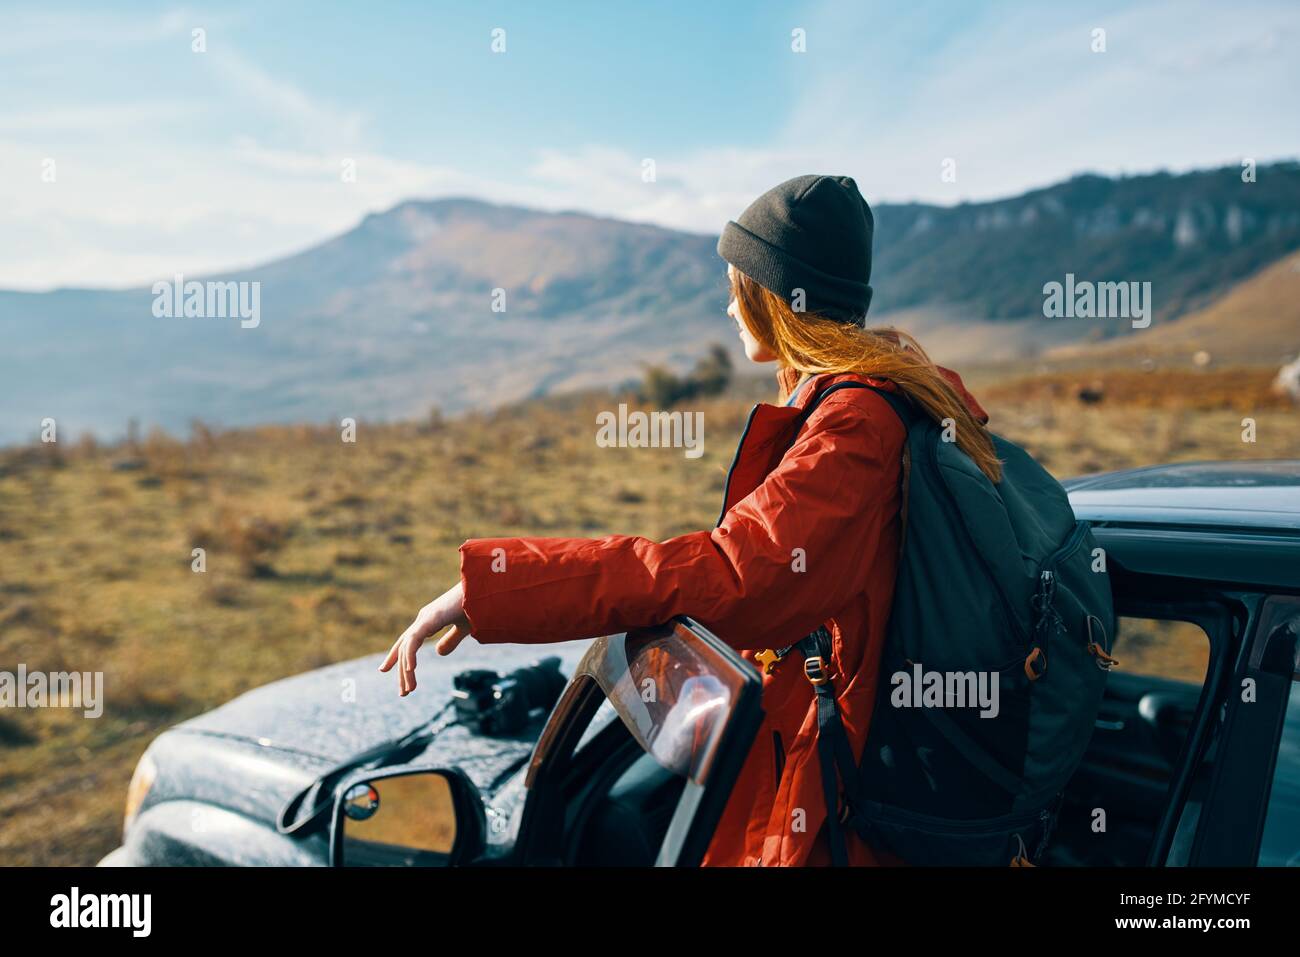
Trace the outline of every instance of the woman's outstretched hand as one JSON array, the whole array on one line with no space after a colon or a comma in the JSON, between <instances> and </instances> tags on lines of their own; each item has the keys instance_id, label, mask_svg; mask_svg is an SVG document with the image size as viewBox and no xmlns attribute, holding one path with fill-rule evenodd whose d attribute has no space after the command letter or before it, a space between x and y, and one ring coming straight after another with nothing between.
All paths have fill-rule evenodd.
<instances>
[{"instance_id":1,"label":"woman's outstretched hand","mask_svg":"<svg viewBox=\"0 0 1300 957\"><path fill-rule=\"evenodd\" d=\"M404 696L416 689L416 654L425 641L449 625L451 629L437 641L435 647L438 655L449 655L469 633L470 626L463 609L463 594L460 582L422 608L412 623L395 642L378 671L386 672L398 663L399 695Z\"/></svg>"}]
</instances>

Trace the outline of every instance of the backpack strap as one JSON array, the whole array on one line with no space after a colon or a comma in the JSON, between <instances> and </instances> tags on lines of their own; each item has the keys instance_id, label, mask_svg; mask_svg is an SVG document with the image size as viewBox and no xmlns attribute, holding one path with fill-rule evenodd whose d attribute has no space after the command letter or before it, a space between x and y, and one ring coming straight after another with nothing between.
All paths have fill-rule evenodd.
<instances>
[{"instance_id":1,"label":"backpack strap","mask_svg":"<svg viewBox=\"0 0 1300 957\"><path fill-rule=\"evenodd\" d=\"M815 396L799 417L799 430L823 400L835 392L846 389L867 389L876 393L885 399L902 422L905 430L909 430L918 412L907 398L899 393L855 381L845 381L831 386Z\"/></svg>"},{"instance_id":2,"label":"backpack strap","mask_svg":"<svg viewBox=\"0 0 1300 957\"><path fill-rule=\"evenodd\" d=\"M804 658L804 671L815 691L817 707L817 747L827 814L826 828L830 846L832 866L841 867L848 863L843 826L858 828L857 810L860 806L859 771L839 711L830 672L831 637L824 625L802 640L798 646ZM841 782L844 791L846 816L841 820L840 805Z\"/></svg>"},{"instance_id":3,"label":"backpack strap","mask_svg":"<svg viewBox=\"0 0 1300 957\"><path fill-rule=\"evenodd\" d=\"M826 829L830 847L832 866L841 867L848 865L847 846L843 828L848 827L858 830L858 810L861 806L859 786L860 772L840 716L830 672L831 634L822 626L797 643L804 660L804 671L814 689L817 705L817 745L826 811ZM917 413L906 398L896 393L863 383L849 381L833 385L815 397L800 417L796 435L820 402L835 391L852 388L869 389L884 398L902 422L905 432L909 430ZM907 442L904 442L903 495L906 502ZM844 794L845 816L841 819L840 806L841 786Z\"/></svg>"}]
</instances>

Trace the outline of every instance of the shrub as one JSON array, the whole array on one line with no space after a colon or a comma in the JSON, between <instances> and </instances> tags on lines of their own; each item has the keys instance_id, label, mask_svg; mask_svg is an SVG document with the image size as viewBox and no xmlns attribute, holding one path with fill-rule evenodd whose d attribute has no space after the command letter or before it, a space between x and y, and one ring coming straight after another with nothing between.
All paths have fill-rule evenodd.
<instances>
[{"instance_id":1,"label":"shrub","mask_svg":"<svg viewBox=\"0 0 1300 957\"><path fill-rule=\"evenodd\" d=\"M731 380L732 368L730 356L721 344L713 344L706 356L697 362L691 372L680 378L662 366L651 366L647 368L644 379L638 391L640 401L661 408L670 407L680 402L700 397L717 395L725 391Z\"/></svg>"},{"instance_id":2,"label":"shrub","mask_svg":"<svg viewBox=\"0 0 1300 957\"><path fill-rule=\"evenodd\" d=\"M238 563L240 573L247 577L273 577L276 573L271 561L272 557L282 549L291 535L287 525L259 515L244 513L224 505L219 510L211 526L198 526L190 529L190 538L194 545L207 549L209 566L217 554L233 555Z\"/></svg>"}]
</instances>

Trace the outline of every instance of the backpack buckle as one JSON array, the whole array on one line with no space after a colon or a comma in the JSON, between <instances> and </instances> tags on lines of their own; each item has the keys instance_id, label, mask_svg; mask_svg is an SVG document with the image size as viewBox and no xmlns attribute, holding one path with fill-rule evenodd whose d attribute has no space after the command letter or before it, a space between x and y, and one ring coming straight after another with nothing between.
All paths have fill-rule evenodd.
<instances>
[{"instance_id":1,"label":"backpack buckle","mask_svg":"<svg viewBox=\"0 0 1300 957\"><path fill-rule=\"evenodd\" d=\"M763 674L770 675L774 673L776 667L780 662L783 656L773 649L766 649L754 655L754 660L761 668Z\"/></svg>"},{"instance_id":2,"label":"backpack buckle","mask_svg":"<svg viewBox=\"0 0 1300 957\"><path fill-rule=\"evenodd\" d=\"M1037 681L1047 671L1047 658L1040 647L1035 646L1024 661L1024 672L1030 681Z\"/></svg>"},{"instance_id":3,"label":"backpack buckle","mask_svg":"<svg viewBox=\"0 0 1300 957\"><path fill-rule=\"evenodd\" d=\"M832 679L823 656L813 656L804 659L804 669L805 675L814 686L824 685Z\"/></svg>"},{"instance_id":4,"label":"backpack buckle","mask_svg":"<svg viewBox=\"0 0 1300 957\"><path fill-rule=\"evenodd\" d=\"M1088 651L1095 657L1097 666L1100 670L1109 671L1119 665L1119 661L1111 656L1103 649L1099 643L1094 642L1088 645Z\"/></svg>"},{"instance_id":5,"label":"backpack buckle","mask_svg":"<svg viewBox=\"0 0 1300 957\"><path fill-rule=\"evenodd\" d=\"M1110 655L1103 644L1094 637L1094 621L1096 625L1095 631L1099 631L1103 640L1105 639L1105 630L1100 620L1096 616L1088 615L1086 621L1088 639L1087 650L1094 656L1096 665L1100 670L1108 671L1117 666L1120 662Z\"/></svg>"},{"instance_id":6,"label":"backpack buckle","mask_svg":"<svg viewBox=\"0 0 1300 957\"><path fill-rule=\"evenodd\" d=\"M1027 856L1027 850L1021 835L1015 834L1018 846L1015 857L1010 862L1010 867L1036 867Z\"/></svg>"}]
</instances>

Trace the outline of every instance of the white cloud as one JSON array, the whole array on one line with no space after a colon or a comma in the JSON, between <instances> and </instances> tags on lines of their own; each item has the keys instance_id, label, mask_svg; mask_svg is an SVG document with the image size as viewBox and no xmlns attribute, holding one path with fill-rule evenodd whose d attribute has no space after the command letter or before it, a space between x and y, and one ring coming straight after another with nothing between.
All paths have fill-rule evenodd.
<instances>
[{"instance_id":1,"label":"white cloud","mask_svg":"<svg viewBox=\"0 0 1300 957\"><path fill-rule=\"evenodd\" d=\"M74 106L14 113L0 114L0 135L31 134L68 134L81 137L90 132L114 132L129 128L136 130L183 117L192 111L192 107L180 100L156 100L132 103L95 106Z\"/></svg>"},{"instance_id":2,"label":"white cloud","mask_svg":"<svg viewBox=\"0 0 1300 957\"><path fill-rule=\"evenodd\" d=\"M33 13L6 12L5 30L0 35L0 56L65 54L70 49L101 49L108 47L142 46L188 33L193 26L201 22L210 22L210 18L203 20L181 8L158 15L125 16L95 11L79 11L75 13L52 13L44 10Z\"/></svg>"},{"instance_id":3,"label":"white cloud","mask_svg":"<svg viewBox=\"0 0 1300 957\"><path fill-rule=\"evenodd\" d=\"M9 25L0 45L33 70L45 70L59 52L82 44L187 51L191 26L209 26L209 52L194 59L188 83L203 84L201 97L169 90L103 104L53 101L0 113L0 200L8 228L0 234L0 287L47 288L60 284L130 286L179 271L192 274L265 261L330 237L371 212L410 198L463 194L546 209L574 209L712 234L763 190L790 176L812 171L854 174L868 199L952 202L1014 194L1086 170L1112 172L1207 166L1251 156L1261 161L1300 152L1300 131L1290 119L1300 67L1287 53L1300 29L1300 11L1241 0L1229 7L1182 0L1093 16L1025 6L1012 18L994 7L939 42L924 42L943 8L832 4L808 12L809 50L787 66L802 95L774 137L756 147L727 144L655 155L657 182L641 181L642 156L593 134L585 144L519 154L516 169L484 173L473 154L395 155L373 132L376 118L332 102L242 54L228 25L181 10L160 18L30 17ZM1089 30L1097 24L1108 30L1108 52L1091 54ZM939 164L948 156L957 160L958 183L942 183ZM42 161L52 157L58 163L58 182L41 183ZM340 181L345 158L356 163L357 182Z\"/></svg>"},{"instance_id":4,"label":"white cloud","mask_svg":"<svg viewBox=\"0 0 1300 957\"><path fill-rule=\"evenodd\" d=\"M266 112L313 144L331 144L346 145L356 142L362 130L363 120L359 114L338 109L312 96L293 84L276 77L271 72L243 57L228 43L218 43L214 41L202 60L216 72L228 94L246 104L248 109Z\"/></svg>"},{"instance_id":5,"label":"white cloud","mask_svg":"<svg viewBox=\"0 0 1300 957\"><path fill-rule=\"evenodd\" d=\"M778 141L787 144L815 143L823 165L854 172L869 198L953 202L1011 195L1086 171L1110 173L1203 167L1232 162L1249 150L1276 158L1300 153L1300 136L1294 123L1283 123L1300 77L1300 61L1283 55L1276 36L1296 32L1300 8L1244 1L1228 6L1197 0L1178 0L1102 14L1073 13L1057 6L1024 8L1010 18L990 9L927 58L914 58L914 35L936 11L918 7L913 18L883 15L873 7L828 6L821 19L835 30L810 33L810 84ZM957 183L942 182L939 164L950 156L958 161ZM1107 53L1090 51L1091 29L1106 29ZM817 42L833 47L822 57Z\"/></svg>"}]
</instances>

